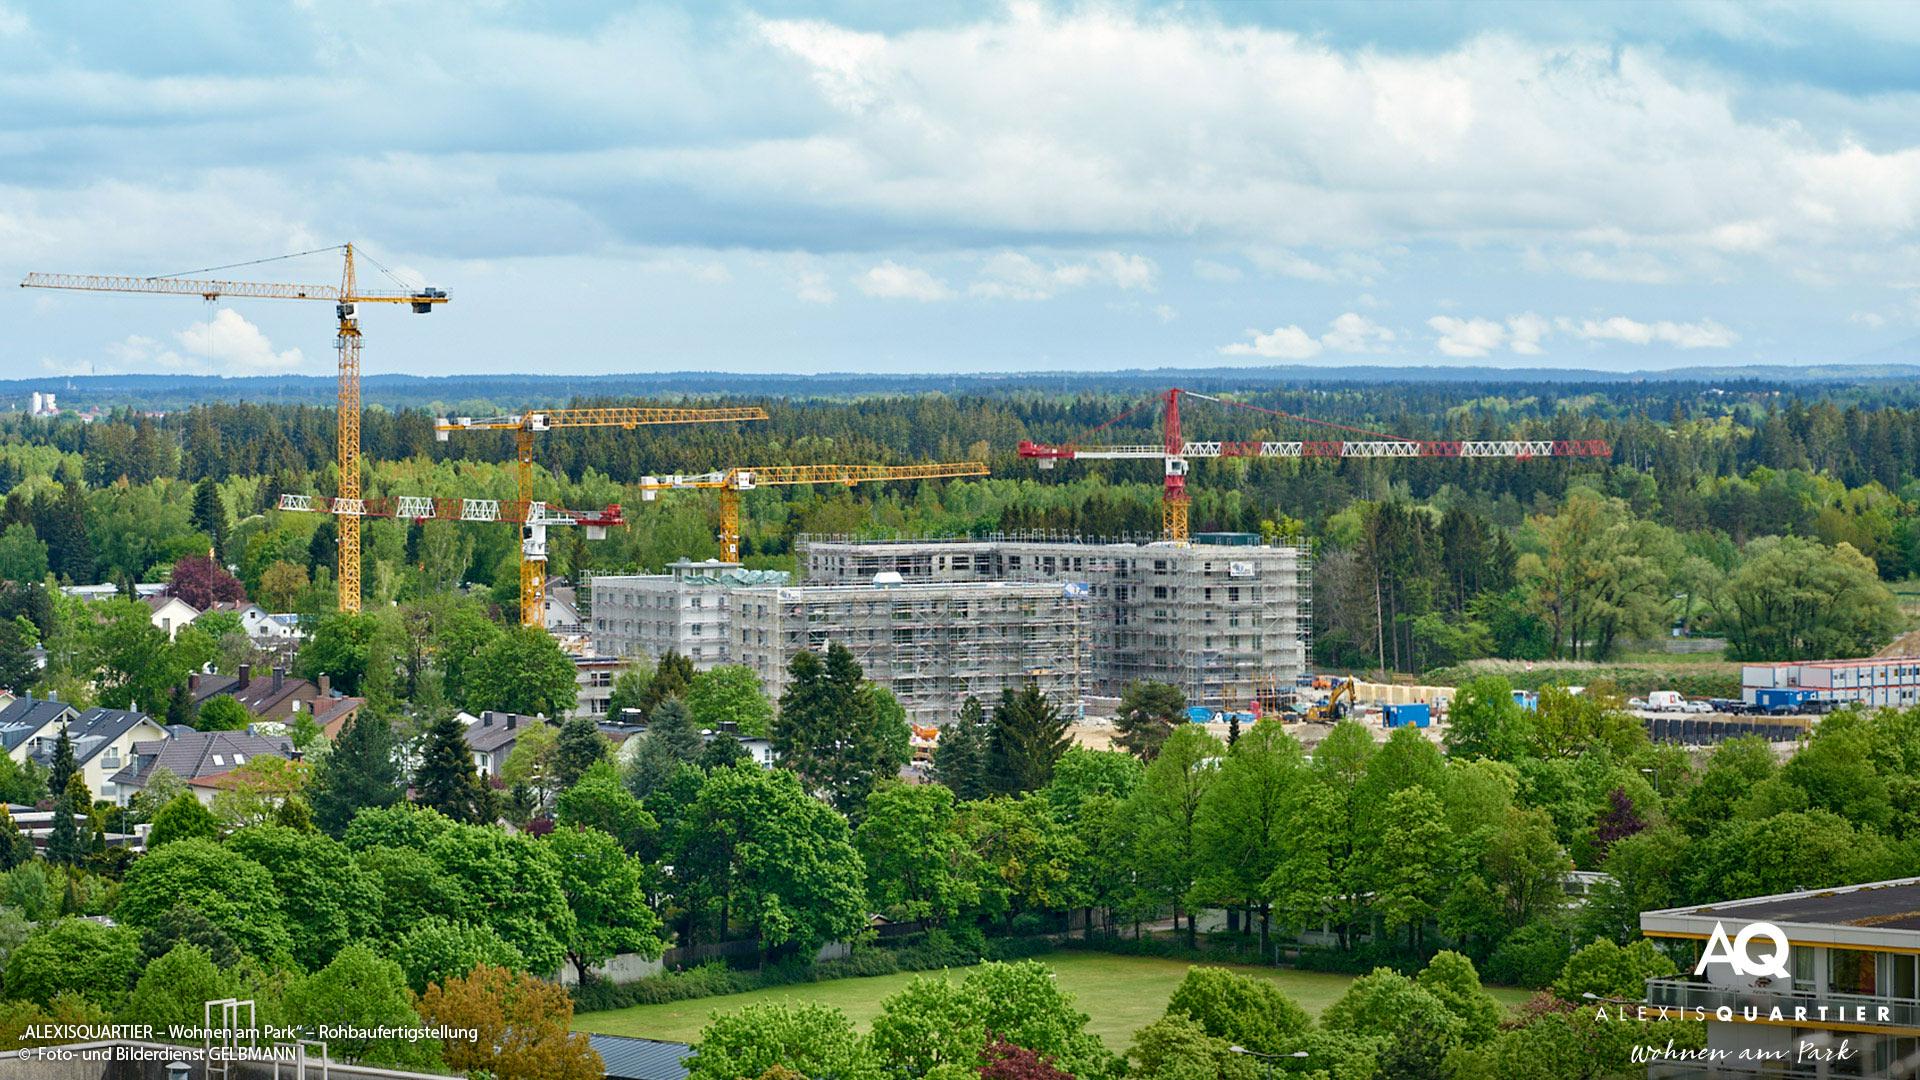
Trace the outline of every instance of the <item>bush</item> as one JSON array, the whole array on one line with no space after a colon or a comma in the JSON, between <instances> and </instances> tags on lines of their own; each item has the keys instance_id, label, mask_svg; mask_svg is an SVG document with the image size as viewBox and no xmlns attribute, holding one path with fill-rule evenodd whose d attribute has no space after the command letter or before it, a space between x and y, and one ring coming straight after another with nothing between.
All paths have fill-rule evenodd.
<instances>
[{"instance_id":1,"label":"bush","mask_svg":"<svg viewBox=\"0 0 1920 1080\"><path fill-rule=\"evenodd\" d=\"M1486 964L1486 978L1497 984L1542 988L1552 984L1560 975L1567 963L1571 952L1565 929L1549 922L1535 922L1521 928L1504 940L1493 952Z\"/></svg>"},{"instance_id":2,"label":"bush","mask_svg":"<svg viewBox=\"0 0 1920 1080\"><path fill-rule=\"evenodd\" d=\"M1389 944L1370 942L1346 951L1314 947L1301 947L1294 965L1302 970L1357 975L1365 975L1382 966L1403 974L1413 975L1425 966L1425 959L1416 954Z\"/></svg>"}]
</instances>

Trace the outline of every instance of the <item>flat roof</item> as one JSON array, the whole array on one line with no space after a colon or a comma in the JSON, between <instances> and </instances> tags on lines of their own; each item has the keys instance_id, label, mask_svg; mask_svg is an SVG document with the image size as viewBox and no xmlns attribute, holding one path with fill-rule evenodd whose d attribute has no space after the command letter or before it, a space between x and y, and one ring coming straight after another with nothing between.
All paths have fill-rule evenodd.
<instances>
[{"instance_id":1,"label":"flat roof","mask_svg":"<svg viewBox=\"0 0 1920 1080\"><path fill-rule=\"evenodd\" d=\"M1920 952L1920 876L1823 889L1817 889L1646 912L1641 915L1642 932L1655 936L1704 937L1711 933L1715 923L1768 921L1780 926L1790 941L1866 947L1889 947Z\"/></svg>"},{"instance_id":2,"label":"flat roof","mask_svg":"<svg viewBox=\"0 0 1920 1080\"><path fill-rule=\"evenodd\" d=\"M1750 664L1742 665L1746 667L1762 667L1775 669L1788 668L1831 668L1912 664L1920 664L1920 656L1903 656L1876 657L1815 661L1796 661Z\"/></svg>"}]
</instances>

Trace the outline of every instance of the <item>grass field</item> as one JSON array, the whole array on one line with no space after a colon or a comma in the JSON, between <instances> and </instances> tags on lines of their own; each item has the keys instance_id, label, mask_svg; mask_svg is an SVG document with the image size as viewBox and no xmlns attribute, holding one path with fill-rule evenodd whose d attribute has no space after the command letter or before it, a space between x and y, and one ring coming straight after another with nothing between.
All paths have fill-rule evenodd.
<instances>
[{"instance_id":1,"label":"grass field","mask_svg":"<svg viewBox=\"0 0 1920 1080\"><path fill-rule=\"evenodd\" d=\"M1116 1052L1124 1051L1136 1030L1157 1019L1190 965L1190 961L1061 951L1040 959L1057 973L1060 987L1074 996L1078 1008L1092 1017L1088 1028ZM576 1015L575 1029L693 1043L711 1014L732 1011L753 1002L812 1001L841 1009L863 1032L879 1011L880 1001L906 985L912 973L787 986L734 995ZM1241 966L1235 969L1274 983L1316 1016L1343 993L1351 976ZM1503 1005L1517 1005L1529 996L1525 990L1492 989ZM963 976L965 969L947 973L949 977Z\"/></svg>"}]
</instances>

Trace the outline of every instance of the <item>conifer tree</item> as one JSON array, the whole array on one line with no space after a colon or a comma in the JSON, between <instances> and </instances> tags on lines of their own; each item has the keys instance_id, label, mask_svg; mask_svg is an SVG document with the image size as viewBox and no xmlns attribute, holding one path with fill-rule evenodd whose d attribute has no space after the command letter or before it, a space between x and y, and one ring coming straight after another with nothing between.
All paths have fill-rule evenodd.
<instances>
[{"instance_id":1,"label":"conifer tree","mask_svg":"<svg viewBox=\"0 0 1920 1080\"><path fill-rule=\"evenodd\" d=\"M450 713L436 720L427 728L423 742L420 764L414 776L414 801L420 805L435 809L456 821L470 823L484 823L494 818L492 794L476 771L461 722Z\"/></svg>"}]
</instances>

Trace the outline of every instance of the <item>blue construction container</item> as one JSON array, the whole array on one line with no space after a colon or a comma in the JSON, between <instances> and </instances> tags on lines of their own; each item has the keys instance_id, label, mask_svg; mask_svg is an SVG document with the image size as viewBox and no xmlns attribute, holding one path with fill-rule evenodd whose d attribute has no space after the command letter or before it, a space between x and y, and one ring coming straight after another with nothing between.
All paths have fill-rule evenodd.
<instances>
[{"instance_id":1,"label":"blue construction container","mask_svg":"<svg viewBox=\"0 0 1920 1080\"><path fill-rule=\"evenodd\" d=\"M1202 724L1209 723L1215 719L1214 711L1204 707L1192 706L1187 709L1187 714L1190 722Z\"/></svg>"},{"instance_id":2,"label":"blue construction container","mask_svg":"<svg viewBox=\"0 0 1920 1080\"><path fill-rule=\"evenodd\" d=\"M1431 725L1431 706L1426 703L1409 703L1405 704L1388 704L1383 707L1384 726L1391 729L1409 725L1424 729Z\"/></svg>"},{"instance_id":3,"label":"blue construction container","mask_svg":"<svg viewBox=\"0 0 1920 1080\"><path fill-rule=\"evenodd\" d=\"M1815 696L1813 690L1793 688L1763 688L1755 691L1755 705L1760 711L1771 714L1799 712L1805 705L1814 700Z\"/></svg>"},{"instance_id":4,"label":"blue construction container","mask_svg":"<svg viewBox=\"0 0 1920 1080\"><path fill-rule=\"evenodd\" d=\"M1538 696L1537 692L1516 689L1512 691L1513 698L1516 704L1526 711L1537 711L1538 703Z\"/></svg>"}]
</instances>

